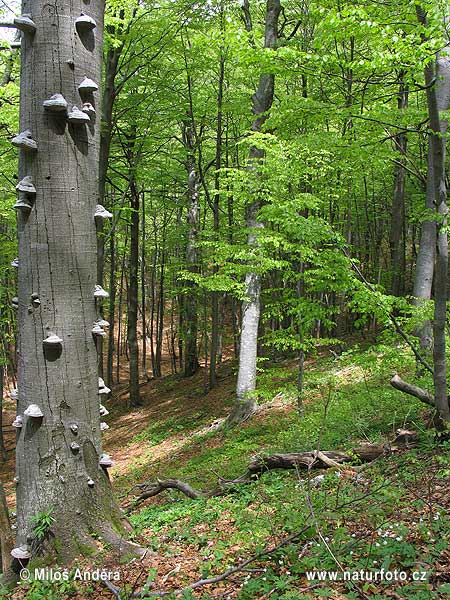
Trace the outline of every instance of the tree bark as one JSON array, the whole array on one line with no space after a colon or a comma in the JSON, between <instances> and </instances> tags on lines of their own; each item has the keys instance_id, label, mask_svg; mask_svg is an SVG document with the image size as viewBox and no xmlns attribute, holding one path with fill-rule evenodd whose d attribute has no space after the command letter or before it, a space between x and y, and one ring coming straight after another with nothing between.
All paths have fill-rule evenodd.
<instances>
[{"instance_id":1,"label":"tree bark","mask_svg":"<svg viewBox=\"0 0 450 600\"><path fill-rule=\"evenodd\" d=\"M405 161L407 142L407 138L406 133L402 132L394 138L396 149L400 156L395 168L395 174L392 207L390 238L391 264L392 277L391 282L391 293L396 296L401 296L404 292L404 279L406 262L405 255L404 230L405 210L405 182L406 178ZM404 79L404 73L402 70L399 75L399 83L398 106L399 111L403 110L407 107L408 99L408 92L405 86Z\"/></svg>"},{"instance_id":2,"label":"tree bark","mask_svg":"<svg viewBox=\"0 0 450 600\"><path fill-rule=\"evenodd\" d=\"M446 341L447 283L448 275L447 200L445 164L447 122L441 118L440 112L449 108L450 100L450 60L448 53L450 46L448 45L443 53L438 54L436 64L431 62L425 66L425 76L427 103L429 122L429 171L427 175L427 187L430 187L437 222L435 226L436 234L436 244L434 274L434 307L433 330L434 393L436 406L440 421L450 422L450 411L447 388ZM426 25L428 20L421 8L416 6L419 23Z\"/></svg>"},{"instance_id":3,"label":"tree bark","mask_svg":"<svg viewBox=\"0 0 450 600\"><path fill-rule=\"evenodd\" d=\"M134 407L141 405L139 386L139 351L137 331L138 315L138 280L139 258L139 191L133 177L133 179L130 183L130 205L131 209L130 242L130 256L129 269L128 292L128 314L127 339L129 354L129 361L130 373L129 377L130 387L130 405Z\"/></svg>"},{"instance_id":4,"label":"tree bark","mask_svg":"<svg viewBox=\"0 0 450 600\"><path fill-rule=\"evenodd\" d=\"M220 171L222 159L223 114L223 95L225 68L225 58L223 53L223 49L221 49L219 68L217 107L216 151L215 156L215 189L213 205L213 224L216 240L219 236L220 220ZM220 332L220 292L213 290L211 300L211 350L209 372L209 389L213 389L217 384L216 370ZM217 273L217 267L214 267L214 273ZM221 17L223 22L223 5Z\"/></svg>"},{"instance_id":5,"label":"tree bark","mask_svg":"<svg viewBox=\"0 0 450 600\"><path fill-rule=\"evenodd\" d=\"M98 92L82 92L77 88L86 76L100 84L103 19L103 1L93 0L89 5L89 15L96 21L96 29L83 33L75 28L75 19L87 9L81 0L58 2L56 7L41 0L23 0L23 13L29 13L36 25L36 34L23 34L21 49L21 92L20 131L29 129L39 148L34 152L19 151L19 179L30 175L37 190L31 213L18 212L19 247L18 292L19 299L18 386L19 392L18 411L24 422L17 439L16 458L17 472L17 545L29 544L34 554L41 550L34 535L31 517L42 511L50 511L54 520L51 530L54 551L62 562L80 553L80 543L95 547L92 533L118 541L122 533L120 510L113 497L108 476L98 462L102 452L98 390L97 355L92 329L98 314L98 302L94 298L96 279L96 233L94 213L98 198L99 122L92 118L86 126L67 123L67 114L48 112L43 108L43 101L60 92L69 103L69 110L83 100L98 105ZM31 403L38 405L44 415L40 419L23 415ZM42 341L53 333L62 341L53 345L45 345ZM36 293L41 304L31 301Z\"/></svg>"},{"instance_id":6,"label":"tree bark","mask_svg":"<svg viewBox=\"0 0 450 600\"><path fill-rule=\"evenodd\" d=\"M246 299L242 304L242 323L240 343L239 365L235 404L227 420L227 425L232 426L246 419L255 411L256 405L255 391L256 387L257 346L260 311L261 276L256 272L249 271L246 275L245 282L245 291ZM254 119L252 126L252 131L257 132L261 131L273 102L275 77L273 74L261 74L257 89L252 99ZM265 48L275 49L278 41L278 22L281 9L280 0L267 0L266 9L265 34ZM247 206L246 215L246 227L248 231L248 247L253 248L258 245L257 231L264 226L257 218L262 202L257 198ZM253 145L249 152L249 168L257 170L264 158L264 152Z\"/></svg>"},{"instance_id":7,"label":"tree bark","mask_svg":"<svg viewBox=\"0 0 450 600\"><path fill-rule=\"evenodd\" d=\"M199 260L198 251L199 208L199 186L200 182L195 155L195 136L192 113L189 121L183 124L183 142L188 154L186 161L186 168L188 176L187 197L188 202L187 213L186 268L193 273L197 273ZM193 376L199 368L197 344L198 326L198 311L197 285L191 284L190 291L184 298L183 306L184 310L183 326L184 342L184 377Z\"/></svg>"},{"instance_id":8,"label":"tree bark","mask_svg":"<svg viewBox=\"0 0 450 600\"><path fill-rule=\"evenodd\" d=\"M447 124L440 119L439 112L449 109L450 87L450 75L449 60L447 56L449 45L437 58L436 65L432 60L427 64L424 70L428 111L430 122L430 129L428 141L428 157L426 189L426 209L430 212L445 210L445 139L440 136L446 132ZM422 223L419 250L417 258L413 294L416 304L420 306L424 301L431 298L432 285L436 259L440 264L440 273L442 273L445 250L445 244L441 234L438 242L436 220L427 220ZM432 324L427 320L416 330L422 349L431 350L433 343ZM416 6L417 18L421 25L427 26L427 16L420 6ZM440 246L439 257L436 257L436 243ZM442 235L444 229L439 228Z\"/></svg>"}]
</instances>

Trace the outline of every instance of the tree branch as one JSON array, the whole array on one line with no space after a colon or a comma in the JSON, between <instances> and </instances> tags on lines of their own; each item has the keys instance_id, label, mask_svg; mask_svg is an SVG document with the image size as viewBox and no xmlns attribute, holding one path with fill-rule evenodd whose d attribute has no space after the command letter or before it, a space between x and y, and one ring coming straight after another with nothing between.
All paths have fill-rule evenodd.
<instances>
[{"instance_id":1,"label":"tree branch","mask_svg":"<svg viewBox=\"0 0 450 600\"><path fill-rule=\"evenodd\" d=\"M430 392L419 387L408 383L404 381L396 374L391 378L390 384L396 389L414 397L420 400L426 404L435 408L435 404L434 397Z\"/></svg>"}]
</instances>

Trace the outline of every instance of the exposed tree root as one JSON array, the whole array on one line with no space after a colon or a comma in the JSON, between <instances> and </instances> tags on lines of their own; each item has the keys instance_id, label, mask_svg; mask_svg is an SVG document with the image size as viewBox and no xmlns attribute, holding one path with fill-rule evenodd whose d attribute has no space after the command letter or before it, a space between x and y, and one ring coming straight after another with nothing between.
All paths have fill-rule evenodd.
<instances>
[{"instance_id":1,"label":"exposed tree root","mask_svg":"<svg viewBox=\"0 0 450 600\"><path fill-rule=\"evenodd\" d=\"M112 527L106 525L101 527L101 538L121 556L131 555L139 558L143 558L148 553L148 549L126 539L116 532Z\"/></svg>"}]
</instances>

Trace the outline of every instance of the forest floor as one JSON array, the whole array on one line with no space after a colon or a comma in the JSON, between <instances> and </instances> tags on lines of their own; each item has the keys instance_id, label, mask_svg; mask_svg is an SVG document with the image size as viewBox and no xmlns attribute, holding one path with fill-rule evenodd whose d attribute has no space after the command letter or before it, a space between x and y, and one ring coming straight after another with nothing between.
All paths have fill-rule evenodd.
<instances>
[{"instance_id":1,"label":"forest floor","mask_svg":"<svg viewBox=\"0 0 450 600\"><path fill-rule=\"evenodd\" d=\"M110 429L105 433L105 447L116 463L111 472L114 488L124 508L129 510L135 539L150 549L142 560L120 561L105 547L95 558L81 557L73 567L118 571L121 580L112 582L122 590L115 595L100 583L71 581L62 583L24 582L10 598L36 600L129 598L146 583L149 590L175 591L205 577L214 577L265 550L279 546L224 580L178 596L182 598L268 599L297 600L319 597L426 600L450 596L450 530L448 516L450 505L450 444L437 444L427 424L430 416L425 406L388 386L393 370L413 380L414 360L404 347L382 344L365 349L355 346L335 359L325 352L306 362L303 418L296 409L296 363L287 361L265 367L259 378L260 401L266 408L237 429L220 431L210 426L226 416L234 399L235 369L232 360L220 365L218 387L205 395L203 370L187 381L173 374L142 385L143 407L128 410L123 387L117 386L108 405ZM223 497L191 499L172 489L133 507L133 501L139 493L136 484L159 478L176 477L203 491L215 489L219 477L233 479L244 473L252 455L311 450L348 450L361 441L384 442L401 426L418 432L418 446L387 454L360 472L346 468L323 471L269 471L250 483L237 485ZM0 473L12 500L12 462L7 463ZM345 571L352 581L341 581Z\"/></svg>"}]
</instances>

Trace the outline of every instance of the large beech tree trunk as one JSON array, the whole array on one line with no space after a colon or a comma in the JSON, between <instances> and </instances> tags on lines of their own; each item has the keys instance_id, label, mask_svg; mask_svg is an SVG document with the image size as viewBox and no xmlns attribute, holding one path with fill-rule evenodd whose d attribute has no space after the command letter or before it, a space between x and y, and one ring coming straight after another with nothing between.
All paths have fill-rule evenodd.
<instances>
[{"instance_id":1,"label":"large beech tree trunk","mask_svg":"<svg viewBox=\"0 0 450 600\"><path fill-rule=\"evenodd\" d=\"M254 412L256 405L254 393L256 386L257 345L260 310L261 276L258 272L248 271L245 280L245 291L246 299L242 304L242 320L239 365L235 404L227 420L227 425L233 425L239 423ZM273 104L275 75L271 74L261 74L256 92L252 98L254 120L252 126L252 131L259 132L267 118L267 113ZM278 23L281 10L280 0L267 0L266 9L265 36L265 47L275 49L278 41ZM257 246L258 242L257 231L264 226L258 219L258 214L261 206L260 199L258 197L247 206L246 217L246 226L248 230L248 244L250 248ZM253 145L249 152L249 167L257 170L264 158L264 152ZM244 3L244 14L248 15L248 3Z\"/></svg>"},{"instance_id":2,"label":"large beech tree trunk","mask_svg":"<svg viewBox=\"0 0 450 600\"><path fill-rule=\"evenodd\" d=\"M103 0L93 0L87 5L80 0L57 0L52 4L39 0L24 0L22 12L30 14L36 26L35 35L22 34L20 130L29 129L38 146L35 152L19 151L19 179L31 176L37 192L31 213L18 213L19 255L19 273L18 413L23 416L23 427L19 431L16 454L17 472L17 545L28 544L34 554L39 551L33 532L32 516L50 509L54 519L49 540L60 560L67 560L79 553L80 543L91 544L93 532L109 542L120 544L120 511L113 497L108 476L99 464L102 447L100 425L96 344L91 330L100 310L93 295L96 282L96 233L94 213L98 198L99 124L99 90L82 96L78 86L86 76L100 85L103 18ZM45 111L43 101L60 92L67 101L69 111L87 101L96 106L97 114L86 125L68 123L66 112L56 113ZM75 21L84 11L97 22L95 29L85 34L76 29ZM42 419L23 415L30 404L38 404L43 414ZM61 340L60 345L44 346L42 340L55 333ZM36 294L40 302L32 302L32 294Z\"/></svg>"}]
</instances>

